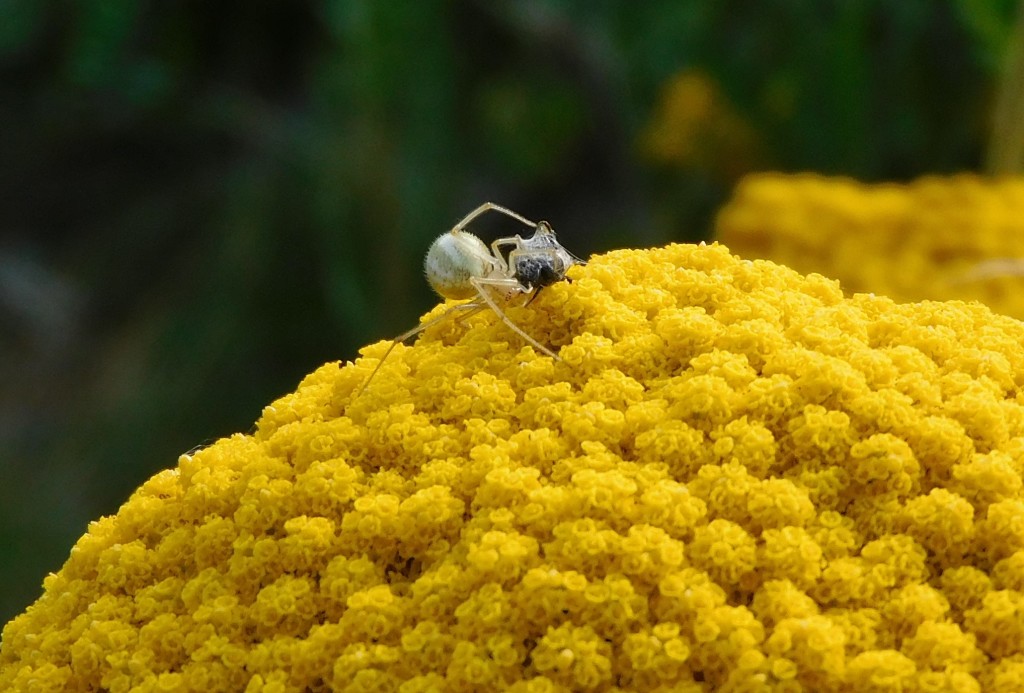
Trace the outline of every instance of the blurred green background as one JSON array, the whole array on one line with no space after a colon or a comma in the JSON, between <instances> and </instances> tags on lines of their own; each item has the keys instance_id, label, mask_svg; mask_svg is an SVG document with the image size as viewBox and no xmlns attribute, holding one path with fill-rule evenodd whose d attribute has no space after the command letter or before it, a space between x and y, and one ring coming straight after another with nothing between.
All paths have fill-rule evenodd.
<instances>
[{"instance_id":1,"label":"blurred green background","mask_svg":"<svg viewBox=\"0 0 1024 693\"><path fill-rule=\"evenodd\" d=\"M436 301L421 277L420 261L431 240L483 200L500 202L533 219L548 218L575 254L709 237L713 214L744 172L811 170L880 181L983 168L1006 59L1013 54L1017 0L788 0L767 3L670 0L524 0L520 2L444 0L157 3L129 0L72 3L47 0L0 0L0 451L0 623L37 598L44 574L58 569L90 520L114 512L140 482L195 446L251 427L263 407L324 361L354 359L360 346L400 333ZM485 238L506 230L500 220L485 219L477 228Z\"/></svg>"}]
</instances>

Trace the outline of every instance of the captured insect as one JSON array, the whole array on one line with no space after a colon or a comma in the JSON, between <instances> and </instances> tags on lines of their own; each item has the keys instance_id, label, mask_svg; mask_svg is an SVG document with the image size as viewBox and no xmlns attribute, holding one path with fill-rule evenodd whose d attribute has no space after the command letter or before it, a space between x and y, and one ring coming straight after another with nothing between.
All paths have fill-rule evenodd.
<instances>
[{"instance_id":1,"label":"captured insect","mask_svg":"<svg viewBox=\"0 0 1024 693\"><path fill-rule=\"evenodd\" d=\"M487 202L470 212L449 231L437 238L428 249L424 264L425 275L432 288L442 297L455 300L474 299L466 303L452 306L442 314L396 337L355 396L364 391L395 347L417 334L460 311L464 318L488 307L510 328L528 343L557 361L558 355L525 332L508 317L500 305L519 295L529 295L525 305L529 304L543 288L567 279L567 271L574 265L586 263L573 255L558 242L551 226L545 221L535 223L506 208ZM527 239L519 235L498 238L489 246L464 229L478 217L489 212L498 212L518 221L535 231Z\"/></svg>"}]
</instances>

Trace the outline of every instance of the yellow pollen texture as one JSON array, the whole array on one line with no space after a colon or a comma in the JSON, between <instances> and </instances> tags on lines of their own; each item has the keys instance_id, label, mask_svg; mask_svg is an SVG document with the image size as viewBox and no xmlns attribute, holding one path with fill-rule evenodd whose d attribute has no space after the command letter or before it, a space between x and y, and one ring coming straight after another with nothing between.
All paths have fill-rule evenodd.
<instances>
[{"instance_id":1,"label":"yellow pollen texture","mask_svg":"<svg viewBox=\"0 0 1024 693\"><path fill-rule=\"evenodd\" d=\"M560 363L538 353L488 311L431 326L414 345L397 347L365 391L354 397L389 343L371 345L354 364L325 364L263 411L253 434L224 438L151 478L113 515L92 523L36 603L4 627L0 652L0 690L140 692L469 691L1024 691L1024 324L972 302L899 303L873 295L845 296L837 282L763 261L746 261L721 246L674 245L651 250L623 250L593 258L528 306L507 308L510 319L561 355Z\"/></svg>"}]
</instances>

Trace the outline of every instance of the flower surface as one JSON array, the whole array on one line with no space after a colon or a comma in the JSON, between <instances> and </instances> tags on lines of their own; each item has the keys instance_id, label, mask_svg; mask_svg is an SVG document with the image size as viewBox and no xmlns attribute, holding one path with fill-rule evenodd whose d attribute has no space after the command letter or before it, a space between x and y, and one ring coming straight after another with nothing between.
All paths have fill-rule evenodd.
<instances>
[{"instance_id":1,"label":"flower surface","mask_svg":"<svg viewBox=\"0 0 1024 693\"><path fill-rule=\"evenodd\" d=\"M990 178L970 174L924 177L907 184L864 184L851 179L808 174L761 173L748 176L738 186L731 201L718 213L716 237L741 255L773 260L803 272L818 272L840 280L847 291L880 293L898 300L979 300L1007 316L1024 317L1024 177Z\"/></svg>"},{"instance_id":2,"label":"flower surface","mask_svg":"<svg viewBox=\"0 0 1024 693\"><path fill-rule=\"evenodd\" d=\"M60 571L45 578L43 596L2 631L0 689L18 691L660 691L1021 691L1024 685L1024 324L974 303L900 303L872 295L844 296L837 282L763 261L743 261L721 246L674 246L601 255L508 317L561 353L558 363L526 346L491 313L427 328L414 346L397 348L366 390L353 398L388 344L373 344L355 364L325 364L264 411L253 434L223 439L148 480L114 515L92 523Z\"/></svg>"}]
</instances>

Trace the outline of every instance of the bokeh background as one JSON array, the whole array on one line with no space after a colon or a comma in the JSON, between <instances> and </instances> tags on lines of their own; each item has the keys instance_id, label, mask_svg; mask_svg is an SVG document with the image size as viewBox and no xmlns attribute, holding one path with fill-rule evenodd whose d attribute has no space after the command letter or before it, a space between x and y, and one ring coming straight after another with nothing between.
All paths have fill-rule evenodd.
<instances>
[{"instance_id":1,"label":"bokeh background","mask_svg":"<svg viewBox=\"0 0 1024 693\"><path fill-rule=\"evenodd\" d=\"M354 359L360 346L401 333L435 302L422 278L420 260L431 240L477 204L488 199L553 223L563 243L580 256L613 248L711 238L715 214L743 175L757 171L812 171L872 181L907 181L926 174L1012 170L1017 163L998 156L1022 121L1012 115L1018 88L1007 68L1021 51L1017 0L791 0L763 3L716 0L326 0L193 2L0 0L0 607L3 623L38 596L43 575L58 568L90 520L114 512L139 483L193 447L251 427L263 407L324 361ZM487 238L512 229L488 218L476 228Z\"/></svg>"}]
</instances>

